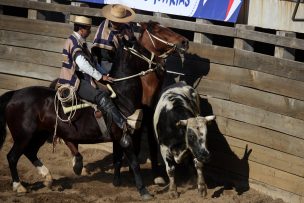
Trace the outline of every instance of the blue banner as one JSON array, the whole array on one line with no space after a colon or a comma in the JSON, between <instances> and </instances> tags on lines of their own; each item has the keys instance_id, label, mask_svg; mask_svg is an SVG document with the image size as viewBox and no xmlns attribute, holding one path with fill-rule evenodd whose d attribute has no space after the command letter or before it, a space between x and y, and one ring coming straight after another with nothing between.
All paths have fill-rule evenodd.
<instances>
[{"instance_id":1,"label":"blue banner","mask_svg":"<svg viewBox=\"0 0 304 203\"><path fill-rule=\"evenodd\" d=\"M102 4L110 4L119 3L133 8L147 11L178 15L199 18L229 22L236 22L240 9L244 0L77 0L83 2L88 2Z\"/></svg>"}]
</instances>

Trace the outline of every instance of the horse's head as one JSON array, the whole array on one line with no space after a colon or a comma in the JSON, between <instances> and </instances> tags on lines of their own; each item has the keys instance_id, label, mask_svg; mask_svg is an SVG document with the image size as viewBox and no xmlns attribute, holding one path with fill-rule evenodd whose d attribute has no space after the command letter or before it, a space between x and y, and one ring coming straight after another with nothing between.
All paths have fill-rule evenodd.
<instances>
[{"instance_id":1,"label":"horse's head","mask_svg":"<svg viewBox=\"0 0 304 203\"><path fill-rule=\"evenodd\" d=\"M146 48L149 52L153 53L157 56L163 58L165 58L174 52L184 53L189 47L189 40L183 36L160 24L156 22L150 21L148 22L143 22L139 23L141 29L140 36L138 40L138 43L142 46Z\"/></svg>"}]
</instances>

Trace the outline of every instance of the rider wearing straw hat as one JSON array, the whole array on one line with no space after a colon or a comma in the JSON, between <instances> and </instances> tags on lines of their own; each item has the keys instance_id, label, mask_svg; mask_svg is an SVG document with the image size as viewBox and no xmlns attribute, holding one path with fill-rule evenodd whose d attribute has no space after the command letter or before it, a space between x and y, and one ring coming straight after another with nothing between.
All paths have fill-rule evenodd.
<instances>
[{"instance_id":1,"label":"rider wearing straw hat","mask_svg":"<svg viewBox=\"0 0 304 203\"><path fill-rule=\"evenodd\" d=\"M98 58L98 62L103 65L106 69L110 69L115 55L115 51L119 44L119 39L123 38L128 41L131 41L135 39L134 33L129 24L129 23L135 19L135 12L130 8L126 6L119 4L110 5L103 6L102 11L103 15L106 19L101 23L95 36L92 48L92 53Z\"/></svg>"},{"instance_id":2,"label":"rider wearing straw hat","mask_svg":"<svg viewBox=\"0 0 304 203\"><path fill-rule=\"evenodd\" d=\"M65 84L74 87L75 90L78 96L97 105L98 109L112 116L113 120L123 131L124 135L121 141L122 147L127 147L130 143L130 137L127 133L127 123L110 98L107 92L102 91L96 87L93 78L97 81L113 82L113 78L101 73L102 71L100 68L96 69L97 65L95 62L94 58L88 48L86 43L86 39L91 32L92 19L82 16L76 16L74 21L74 31L66 41L63 51L64 58L58 82L58 87ZM103 134L104 141L109 141L112 139Z\"/></svg>"}]
</instances>

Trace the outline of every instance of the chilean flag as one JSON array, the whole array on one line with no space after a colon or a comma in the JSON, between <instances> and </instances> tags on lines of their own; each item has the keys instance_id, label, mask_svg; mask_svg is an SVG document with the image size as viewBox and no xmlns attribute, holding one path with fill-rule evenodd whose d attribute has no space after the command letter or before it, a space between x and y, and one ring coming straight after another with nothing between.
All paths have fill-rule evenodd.
<instances>
[{"instance_id":1,"label":"chilean flag","mask_svg":"<svg viewBox=\"0 0 304 203\"><path fill-rule=\"evenodd\" d=\"M195 13L193 16L200 18L204 18L208 19L215 20L230 22L236 22L238 14L242 4L243 0L201 0L199 4Z\"/></svg>"}]
</instances>

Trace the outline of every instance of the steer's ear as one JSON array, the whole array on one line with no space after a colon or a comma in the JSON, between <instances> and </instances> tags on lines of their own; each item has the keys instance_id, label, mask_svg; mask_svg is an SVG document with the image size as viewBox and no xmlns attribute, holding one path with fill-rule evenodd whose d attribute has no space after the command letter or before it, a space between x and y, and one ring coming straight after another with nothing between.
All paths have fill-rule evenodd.
<instances>
[{"instance_id":1,"label":"steer's ear","mask_svg":"<svg viewBox=\"0 0 304 203\"><path fill-rule=\"evenodd\" d=\"M181 120L177 122L176 125L177 126L187 126L187 120Z\"/></svg>"},{"instance_id":2,"label":"steer's ear","mask_svg":"<svg viewBox=\"0 0 304 203\"><path fill-rule=\"evenodd\" d=\"M204 118L208 121L207 122L211 121L215 119L215 115L210 115L212 116L207 116Z\"/></svg>"}]
</instances>

